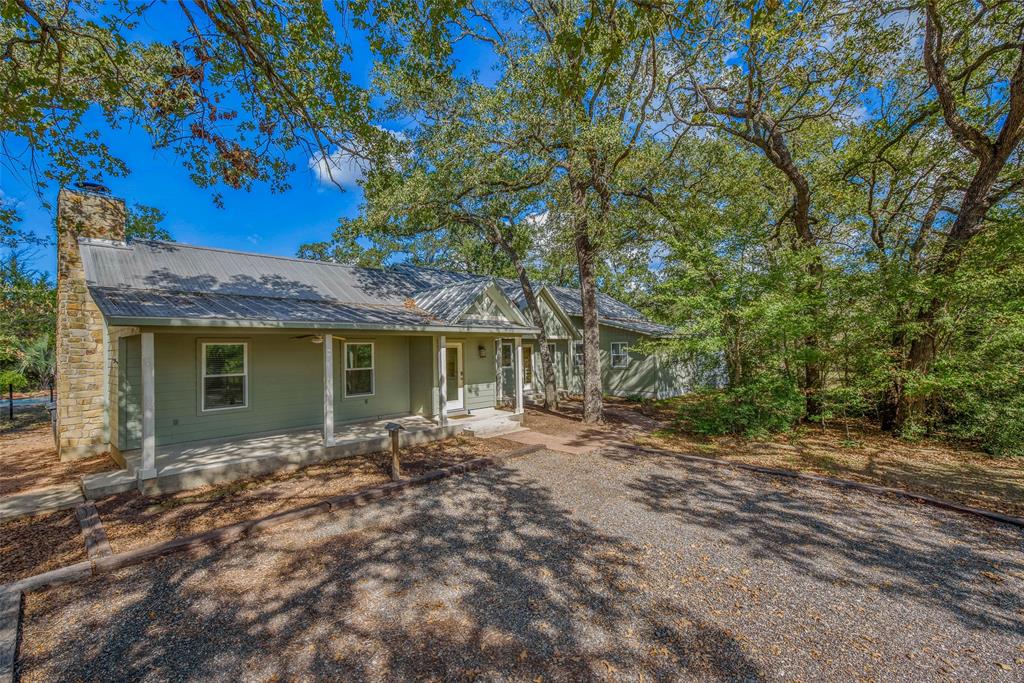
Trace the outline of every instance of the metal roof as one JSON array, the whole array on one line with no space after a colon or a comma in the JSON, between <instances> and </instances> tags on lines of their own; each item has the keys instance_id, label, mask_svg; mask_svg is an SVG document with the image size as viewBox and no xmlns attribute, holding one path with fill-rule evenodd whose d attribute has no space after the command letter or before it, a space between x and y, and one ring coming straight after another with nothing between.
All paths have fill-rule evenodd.
<instances>
[{"instance_id":1,"label":"metal roof","mask_svg":"<svg viewBox=\"0 0 1024 683\"><path fill-rule=\"evenodd\" d=\"M644 320L626 319L620 319L599 317L599 323L605 325L638 333L647 336L657 338L669 337L675 334L675 329L669 326L658 324Z\"/></svg>"},{"instance_id":2,"label":"metal roof","mask_svg":"<svg viewBox=\"0 0 1024 683\"><path fill-rule=\"evenodd\" d=\"M536 331L521 325L458 319L492 282L522 310L525 302L518 281L400 264L384 269L240 252L168 242L139 240L128 243L82 238L79 244L87 283L100 309L110 318L122 320L182 320L298 324L309 324L429 329L457 327L469 330L479 328ZM598 293L598 305L602 323L664 337L672 329L649 322L641 313L609 296ZM562 287L547 287L557 303L570 316L582 316L578 290Z\"/></svg>"},{"instance_id":3,"label":"metal roof","mask_svg":"<svg viewBox=\"0 0 1024 683\"><path fill-rule=\"evenodd\" d=\"M417 306L427 311L442 320L454 320L459 318L477 299L493 281L489 279L479 279L423 290L415 293L413 300Z\"/></svg>"}]
</instances>

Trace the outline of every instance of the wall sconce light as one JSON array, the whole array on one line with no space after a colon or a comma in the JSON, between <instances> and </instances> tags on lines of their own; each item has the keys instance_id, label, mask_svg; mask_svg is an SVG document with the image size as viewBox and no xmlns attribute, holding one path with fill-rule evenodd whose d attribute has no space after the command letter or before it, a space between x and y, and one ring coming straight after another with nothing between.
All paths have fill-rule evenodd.
<instances>
[{"instance_id":1,"label":"wall sconce light","mask_svg":"<svg viewBox=\"0 0 1024 683\"><path fill-rule=\"evenodd\" d=\"M487 357L485 345L478 345L478 352L479 358L483 359Z\"/></svg>"}]
</instances>

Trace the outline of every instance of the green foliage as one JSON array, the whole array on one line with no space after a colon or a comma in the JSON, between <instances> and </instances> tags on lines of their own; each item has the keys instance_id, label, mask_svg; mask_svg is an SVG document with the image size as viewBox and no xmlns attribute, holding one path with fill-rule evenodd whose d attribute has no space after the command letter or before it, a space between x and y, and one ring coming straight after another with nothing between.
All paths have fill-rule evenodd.
<instances>
[{"instance_id":1,"label":"green foliage","mask_svg":"<svg viewBox=\"0 0 1024 683\"><path fill-rule=\"evenodd\" d=\"M7 335L18 340L30 340L42 335L52 335L54 331L56 298L55 289L46 276L29 270L23 267L23 256L21 252L15 251L0 259L0 334Z\"/></svg>"},{"instance_id":2,"label":"green foliage","mask_svg":"<svg viewBox=\"0 0 1024 683\"><path fill-rule=\"evenodd\" d=\"M174 241L169 231L160 225L166 217L166 213L158 208L139 204L128 208L125 231L125 236L128 241L138 239L145 240Z\"/></svg>"},{"instance_id":3,"label":"green foliage","mask_svg":"<svg viewBox=\"0 0 1024 683\"><path fill-rule=\"evenodd\" d=\"M45 386L54 373L55 350L52 338L47 334L43 334L33 339L22 342L18 351L18 359L17 363L18 371L28 382L36 386Z\"/></svg>"},{"instance_id":4,"label":"green foliage","mask_svg":"<svg viewBox=\"0 0 1024 683\"><path fill-rule=\"evenodd\" d=\"M28 380L20 373L13 370L0 370L0 389L5 391L10 387L17 391L28 387Z\"/></svg>"},{"instance_id":5,"label":"green foliage","mask_svg":"<svg viewBox=\"0 0 1024 683\"><path fill-rule=\"evenodd\" d=\"M149 133L154 148L173 151L199 186L212 189L214 202L222 202L220 188L249 189L262 182L277 192L288 188L288 174L295 170L289 153L300 149L306 156L359 155L359 139L372 137L366 94L340 66L352 53L348 43L338 40L328 5L315 0L271 4L200 2L162 4L131 1L49 0L45 2L5 2L0 5L0 139L4 144L0 156L11 172L24 174L41 194L52 184L64 185L125 175L131 171L93 122L99 117L107 130L135 126ZM175 39L162 42L140 39L139 26L161 11L177 12L176 21L162 23L185 27ZM15 206L0 206L0 238L9 244L24 239Z\"/></svg>"},{"instance_id":6,"label":"green foliage","mask_svg":"<svg viewBox=\"0 0 1024 683\"><path fill-rule=\"evenodd\" d=\"M755 438L789 430L803 417L805 400L803 396L789 378L762 375L745 384L727 389L701 392L681 403L676 423L676 429L709 436L732 434Z\"/></svg>"}]
</instances>

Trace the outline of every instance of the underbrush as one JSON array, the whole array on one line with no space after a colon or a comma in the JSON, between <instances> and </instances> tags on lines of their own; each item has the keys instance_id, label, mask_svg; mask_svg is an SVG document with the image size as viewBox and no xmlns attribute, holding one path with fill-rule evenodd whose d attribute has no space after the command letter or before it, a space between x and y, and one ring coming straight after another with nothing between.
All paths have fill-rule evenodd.
<instances>
[{"instance_id":1,"label":"underbrush","mask_svg":"<svg viewBox=\"0 0 1024 683\"><path fill-rule=\"evenodd\" d=\"M756 438L791 430L804 417L804 397L791 383L782 381L761 381L729 390L707 390L688 395L685 401L679 401L674 426L677 430L707 436L725 435L730 434Z\"/></svg>"}]
</instances>

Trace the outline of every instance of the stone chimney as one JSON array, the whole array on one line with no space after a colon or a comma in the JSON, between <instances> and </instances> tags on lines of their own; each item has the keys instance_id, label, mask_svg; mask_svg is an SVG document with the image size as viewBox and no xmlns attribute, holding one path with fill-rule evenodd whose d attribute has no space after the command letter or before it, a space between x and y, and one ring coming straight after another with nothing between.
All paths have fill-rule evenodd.
<instances>
[{"instance_id":1,"label":"stone chimney","mask_svg":"<svg viewBox=\"0 0 1024 683\"><path fill-rule=\"evenodd\" d=\"M107 409L107 356L105 323L87 288L79 247L79 238L97 238L124 241L127 208L122 200L104 195L61 189L58 196L57 227L58 238L57 253L56 390L58 452L61 461L89 457L109 450L109 435Z\"/></svg>"}]
</instances>

